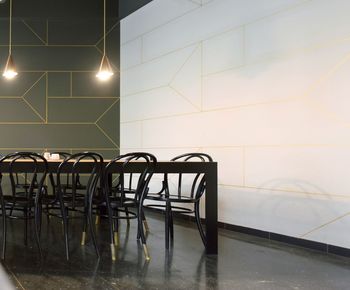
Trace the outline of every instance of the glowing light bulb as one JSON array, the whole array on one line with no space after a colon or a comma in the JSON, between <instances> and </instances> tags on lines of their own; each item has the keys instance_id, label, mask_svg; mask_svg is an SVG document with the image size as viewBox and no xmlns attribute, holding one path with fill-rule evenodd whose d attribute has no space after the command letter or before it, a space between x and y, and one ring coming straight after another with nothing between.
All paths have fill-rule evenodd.
<instances>
[{"instance_id":1,"label":"glowing light bulb","mask_svg":"<svg viewBox=\"0 0 350 290\"><path fill-rule=\"evenodd\" d=\"M18 74L15 67L12 57L12 55L10 54L7 60L5 68L3 73L3 77L10 80L16 77Z\"/></svg>"},{"instance_id":2,"label":"glowing light bulb","mask_svg":"<svg viewBox=\"0 0 350 290\"><path fill-rule=\"evenodd\" d=\"M102 59L98 73L96 75L97 78L102 81L106 81L110 79L114 74L114 73L108 59L106 55L105 54L102 58Z\"/></svg>"},{"instance_id":3,"label":"glowing light bulb","mask_svg":"<svg viewBox=\"0 0 350 290\"><path fill-rule=\"evenodd\" d=\"M18 74L16 71L12 70L6 70L8 71L4 71L3 76L4 77L7 79L11 79L15 78Z\"/></svg>"}]
</instances>

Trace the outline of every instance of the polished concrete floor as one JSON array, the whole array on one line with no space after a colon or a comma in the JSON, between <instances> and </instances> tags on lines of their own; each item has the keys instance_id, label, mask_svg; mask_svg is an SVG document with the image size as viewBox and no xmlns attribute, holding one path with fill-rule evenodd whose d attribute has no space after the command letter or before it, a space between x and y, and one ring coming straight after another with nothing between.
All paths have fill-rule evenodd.
<instances>
[{"instance_id":1,"label":"polished concrete floor","mask_svg":"<svg viewBox=\"0 0 350 290\"><path fill-rule=\"evenodd\" d=\"M107 227L104 222L97 226L103 254L99 262L96 258L91 243L80 247L80 225L77 220L72 226L71 237L71 262L65 261L62 227L59 221L51 220L49 225L44 224L42 238L45 256L41 263L34 243L31 239L27 248L23 244L23 235L21 221L12 221L9 230L9 240L6 261L3 265L10 279L18 289L29 289L33 290L46 289L196 289L350 289L350 259L330 255L232 232L219 231L219 256L206 256L197 231L192 225L185 222L177 222L175 229L175 243L172 251L166 252L164 248L164 233L162 216L152 213L147 213L151 231L147 238L152 259L149 263L145 261L141 247L136 241L135 228L133 221L129 231L125 224L121 224L120 244L118 250L118 260L113 263L110 258Z\"/></svg>"}]
</instances>

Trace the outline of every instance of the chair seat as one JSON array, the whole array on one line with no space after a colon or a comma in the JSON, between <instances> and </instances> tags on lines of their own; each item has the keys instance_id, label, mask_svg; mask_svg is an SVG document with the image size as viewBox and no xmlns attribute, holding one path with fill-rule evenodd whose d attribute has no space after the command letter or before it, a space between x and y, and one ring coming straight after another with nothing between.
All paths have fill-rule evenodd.
<instances>
[{"instance_id":1,"label":"chair seat","mask_svg":"<svg viewBox=\"0 0 350 290\"><path fill-rule=\"evenodd\" d=\"M15 196L17 197L11 196L4 196L4 201L6 206L7 205L13 206L14 205L20 207L33 207L35 203L34 198L32 199L30 199L24 196Z\"/></svg>"},{"instance_id":2,"label":"chair seat","mask_svg":"<svg viewBox=\"0 0 350 290\"><path fill-rule=\"evenodd\" d=\"M179 197L178 195L170 194L168 197L164 194L150 193L147 195L147 199L149 200L153 200L166 202L168 199L170 202L181 203L194 203L198 200L197 199L187 196L183 196Z\"/></svg>"}]
</instances>

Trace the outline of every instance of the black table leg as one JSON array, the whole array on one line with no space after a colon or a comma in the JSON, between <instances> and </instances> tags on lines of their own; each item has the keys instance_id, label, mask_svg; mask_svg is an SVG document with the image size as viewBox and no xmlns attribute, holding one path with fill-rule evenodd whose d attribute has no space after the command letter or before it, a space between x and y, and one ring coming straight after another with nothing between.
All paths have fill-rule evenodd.
<instances>
[{"instance_id":1,"label":"black table leg","mask_svg":"<svg viewBox=\"0 0 350 290\"><path fill-rule=\"evenodd\" d=\"M205 203L206 225L206 253L216 255L218 254L218 188L217 169L217 165L218 164L214 163L210 165L212 165L206 173L206 186Z\"/></svg>"}]
</instances>

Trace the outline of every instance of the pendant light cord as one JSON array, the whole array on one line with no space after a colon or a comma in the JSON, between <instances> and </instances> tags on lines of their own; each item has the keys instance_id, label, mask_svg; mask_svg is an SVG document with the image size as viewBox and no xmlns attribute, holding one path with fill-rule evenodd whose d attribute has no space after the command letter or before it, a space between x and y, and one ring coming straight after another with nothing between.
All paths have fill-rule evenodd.
<instances>
[{"instance_id":1,"label":"pendant light cord","mask_svg":"<svg viewBox=\"0 0 350 290\"><path fill-rule=\"evenodd\" d=\"M10 17L9 21L10 19L9 28L9 55L11 55L12 51L12 0L10 0Z\"/></svg>"},{"instance_id":2,"label":"pendant light cord","mask_svg":"<svg viewBox=\"0 0 350 290\"><path fill-rule=\"evenodd\" d=\"M104 32L103 36L104 42L104 47L103 54L105 57L106 53L106 0L104 0Z\"/></svg>"}]
</instances>

